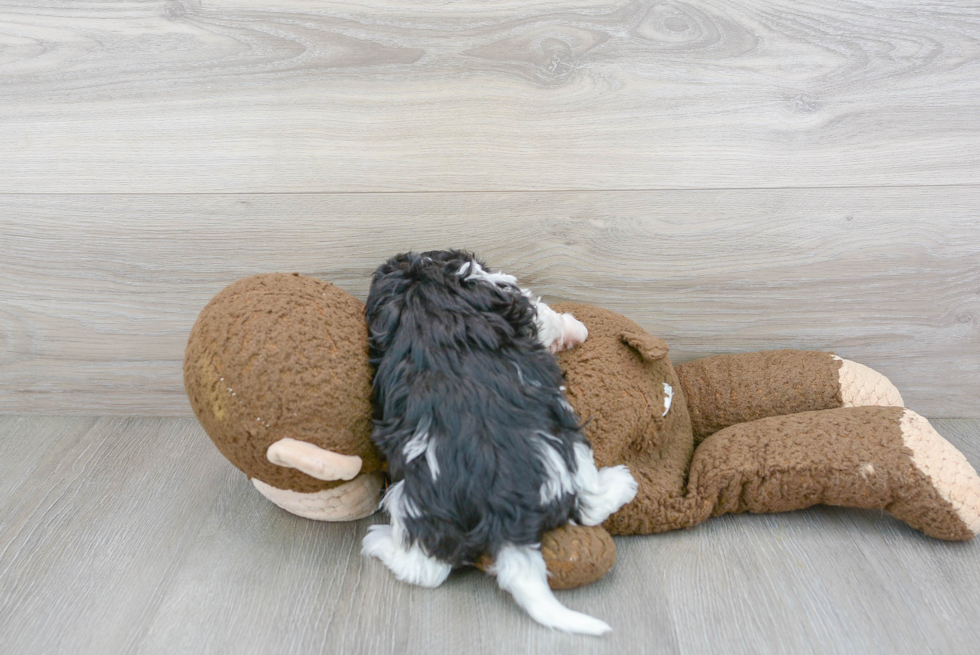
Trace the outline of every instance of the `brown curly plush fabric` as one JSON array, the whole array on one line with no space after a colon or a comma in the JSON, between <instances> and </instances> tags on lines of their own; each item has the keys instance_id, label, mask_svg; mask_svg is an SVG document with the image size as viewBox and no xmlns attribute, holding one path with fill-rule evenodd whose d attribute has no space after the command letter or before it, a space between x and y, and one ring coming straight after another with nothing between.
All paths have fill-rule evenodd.
<instances>
[{"instance_id":1,"label":"brown curly plush fabric","mask_svg":"<svg viewBox=\"0 0 980 655\"><path fill-rule=\"evenodd\" d=\"M226 458L249 476L281 489L310 493L344 484L318 480L296 470L272 465L264 456L269 445L286 436L344 454L362 457L362 474L381 469L381 463L371 440L371 372L368 360L367 330L360 301L331 284L296 274L264 274L239 280L218 293L201 313L191 333L185 354L184 382L192 408L211 439Z\"/></svg>"},{"instance_id":2,"label":"brown curly plush fabric","mask_svg":"<svg viewBox=\"0 0 980 655\"><path fill-rule=\"evenodd\" d=\"M831 353L813 351L775 350L735 355L718 355L678 365L677 372L687 398L696 443L726 427L767 417L809 411L843 407L838 371L843 363Z\"/></svg>"},{"instance_id":3,"label":"brown curly plush fabric","mask_svg":"<svg viewBox=\"0 0 980 655\"><path fill-rule=\"evenodd\" d=\"M686 453L693 444L677 443L677 436L690 432L690 423L682 389L669 358L666 343L647 334L636 323L612 311L585 304L559 303L553 306L556 312L570 312L589 328L589 337L581 346L559 353L559 362L565 373L567 398L581 418L587 421L585 431L593 446L597 465L602 467L644 458L666 445L671 453ZM664 381L674 389L672 411L662 417L666 397Z\"/></svg>"},{"instance_id":4,"label":"brown curly plush fabric","mask_svg":"<svg viewBox=\"0 0 980 655\"><path fill-rule=\"evenodd\" d=\"M916 467L902 434L901 419L908 410L900 407L856 407L772 417L729 427L709 437L697 450L690 471L688 497L699 499L691 507L695 523L711 515L742 512L769 513L809 507L816 504L883 509L930 536L951 540L971 539L973 535L948 500L943 499L932 480Z\"/></svg>"},{"instance_id":5,"label":"brown curly plush fabric","mask_svg":"<svg viewBox=\"0 0 980 655\"><path fill-rule=\"evenodd\" d=\"M626 463L638 484L638 496L603 524L612 534L646 534L691 527L712 516L737 512L780 512L824 504L883 509L931 536L944 539L969 539L975 531L965 520L979 511L975 490L980 484L966 460L956 469L957 480L929 478L915 460L900 424L909 411L900 407L842 407L838 361L831 354L785 350L707 358L672 368L665 344L617 313L586 305L555 304L556 311L571 312L589 328L589 339L581 346L558 355L566 376L568 399L584 421L600 467ZM664 382L673 387L673 403L663 418ZM956 451L937 434L930 437L949 451ZM693 438L692 415L704 441ZM959 512L944 495L958 495Z\"/></svg>"},{"instance_id":6,"label":"brown curly plush fabric","mask_svg":"<svg viewBox=\"0 0 980 655\"><path fill-rule=\"evenodd\" d=\"M568 524L545 533L541 540L541 551L547 567L549 587L556 590L576 588L593 582L604 576L614 566L616 559L616 549L615 544L608 532L599 526L591 527ZM486 572L493 566L493 560L485 554L475 564L476 568Z\"/></svg>"},{"instance_id":7,"label":"brown curly plush fabric","mask_svg":"<svg viewBox=\"0 0 980 655\"><path fill-rule=\"evenodd\" d=\"M546 562L549 574L549 584L552 589L570 589L588 584L602 577L614 566L616 559L616 549L615 544L609 533L602 529L583 526L567 525L544 534L541 541L542 554Z\"/></svg>"},{"instance_id":8,"label":"brown curly plush fabric","mask_svg":"<svg viewBox=\"0 0 980 655\"><path fill-rule=\"evenodd\" d=\"M614 312L593 306L561 303L553 306L556 311L572 313L589 328L589 337L582 346L560 353L559 360L565 373L568 400L586 423L585 431L593 446L597 466L627 465L640 486L637 498L611 517L604 525L613 535L658 532L662 521L678 522L675 514L687 512L687 505L678 499L678 494L685 488L688 469L694 449L691 425L683 390L669 358L657 348L637 348L636 335L648 335L635 323ZM664 382L671 386L674 393L670 411L663 417L666 396Z\"/></svg>"}]
</instances>

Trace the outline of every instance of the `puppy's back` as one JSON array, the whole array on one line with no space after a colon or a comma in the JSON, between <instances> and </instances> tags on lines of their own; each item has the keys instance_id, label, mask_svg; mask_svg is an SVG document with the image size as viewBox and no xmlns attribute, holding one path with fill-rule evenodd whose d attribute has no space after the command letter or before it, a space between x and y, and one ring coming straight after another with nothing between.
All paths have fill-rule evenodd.
<instances>
[{"instance_id":1,"label":"puppy's back","mask_svg":"<svg viewBox=\"0 0 980 655\"><path fill-rule=\"evenodd\" d=\"M419 542L431 556L456 565L471 563L486 552L494 557L504 544L525 545L538 543L542 532L574 519L576 501L571 479L576 467L573 445L585 442L571 408L564 401L560 385L563 378L555 360L536 340L533 305L517 288L459 276L474 259L466 253L446 252L399 255L376 271L367 305L371 339L371 357L376 369L374 384L376 421L373 439L387 458L393 483L402 483L396 508L410 540Z\"/></svg>"}]
</instances>

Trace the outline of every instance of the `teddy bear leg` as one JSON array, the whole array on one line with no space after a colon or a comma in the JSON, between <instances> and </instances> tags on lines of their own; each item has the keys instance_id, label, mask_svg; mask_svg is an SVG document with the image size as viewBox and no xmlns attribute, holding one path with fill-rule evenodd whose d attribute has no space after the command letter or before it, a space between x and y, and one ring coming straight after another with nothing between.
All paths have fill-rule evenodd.
<instances>
[{"instance_id":1,"label":"teddy bear leg","mask_svg":"<svg viewBox=\"0 0 980 655\"><path fill-rule=\"evenodd\" d=\"M700 442L711 434L727 427L768 417L844 407L871 406L905 406L896 387L883 375L863 365L821 351L777 350L741 354L719 355L680 364L676 368L690 412L696 442Z\"/></svg>"},{"instance_id":2,"label":"teddy bear leg","mask_svg":"<svg viewBox=\"0 0 980 655\"><path fill-rule=\"evenodd\" d=\"M710 436L696 449L689 478L689 496L695 506L708 507L711 515L740 512L776 512L800 509L818 504L881 509L932 537L950 540L968 540L980 531L980 479L965 457L935 431L924 418L907 409L896 407L851 407L772 417L729 427Z\"/></svg>"}]
</instances>

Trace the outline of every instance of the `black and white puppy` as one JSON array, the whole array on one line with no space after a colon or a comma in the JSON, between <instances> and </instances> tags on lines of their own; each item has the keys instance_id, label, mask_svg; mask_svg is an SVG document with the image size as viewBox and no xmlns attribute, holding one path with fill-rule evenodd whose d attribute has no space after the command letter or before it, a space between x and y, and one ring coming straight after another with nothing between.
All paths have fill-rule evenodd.
<instances>
[{"instance_id":1,"label":"black and white puppy","mask_svg":"<svg viewBox=\"0 0 980 655\"><path fill-rule=\"evenodd\" d=\"M470 253L458 251L398 254L375 271L366 308L370 334L370 354L374 368L375 425L372 438L386 457L392 482L382 502L390 516L390 526L372 526L363 543L363 554L379 558L402 581L429 587L439 586L453 567L472 564L483 554L491 555L498 584L540 624L571 632L600 635L611 629L604 622L563 607L551 592L539 543L543 532L571 522L596 526L634 497L638 486L624 465L597 470L591 449L573 410L564 397L562 373L551 351L584 342L588 330L569 314L560 315L519 288L514 277L489 271Z\"/></svg>"}]
</instances>

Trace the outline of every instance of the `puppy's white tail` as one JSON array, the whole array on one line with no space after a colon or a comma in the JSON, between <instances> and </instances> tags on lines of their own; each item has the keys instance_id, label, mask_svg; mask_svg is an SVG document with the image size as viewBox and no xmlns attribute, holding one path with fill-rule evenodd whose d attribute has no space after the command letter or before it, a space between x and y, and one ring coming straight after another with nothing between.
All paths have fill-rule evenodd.
<instances>
[{"instance_id":1,"label":"puppy's white tail","mask_svg":"<svg viewBox=\"0 0 980 655\"><path fill-rule=\"evenodd\" d=\"M547 583L547 569L539 547L525 546L506 546L500 551L490 572L496 576L500 587L511 594L516 602L536 621L548 627L568 632L595 635L603 635L612 629L604 622L584 614L567 609L555 597Z\"/></svg>"}]
</instances>

